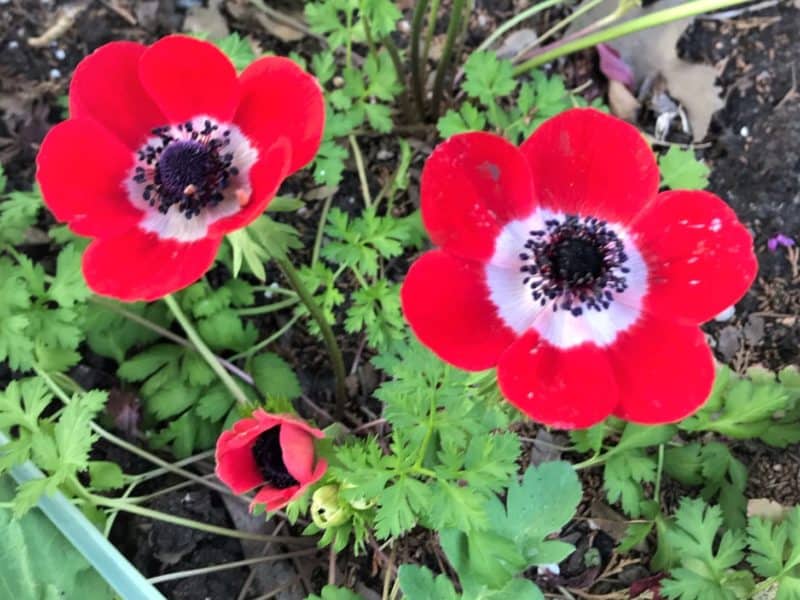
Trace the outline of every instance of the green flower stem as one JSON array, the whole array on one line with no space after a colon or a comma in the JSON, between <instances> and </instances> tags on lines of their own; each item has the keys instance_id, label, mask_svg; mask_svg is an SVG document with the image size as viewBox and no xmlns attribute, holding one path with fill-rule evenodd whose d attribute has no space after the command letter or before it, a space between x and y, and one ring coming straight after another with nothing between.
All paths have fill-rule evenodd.
<instances>
[{"instance_id":1,"label":"green flower stem","mask_svg":"<svg viewBox=\"0 0 800 600\"><path fill-rule=\"evenodd\" d=\"M265 542L276 542L280 543L306 545L310 540L303 538L294 538L286 536L274 536L247 532L209 524L199 521L176 516L133 504L123 500L90 494L89 498L94 505L113 509L134 514L145 517L222 536L246 540Z\"/></svg>"},{"instance_id":2,"label":"green flower stem","mask_svg":"<svg viewBox=\"0 0 800 600\"><path fill-rule=\"evenodd\" d=\"M235 311L240 316L253 316L266 314L284 309L293 306L299 302L298 298L295 296L280 301L265 305L242 308Z\"/></svg>"},{"instance_id":3,"label":"green flower stem","mask_svg":"<svg viewBox=\"0 0 800 600\"><path fill-rule=\"evenodd\" d=\"M115 313L150 330L182 346L198 351L188 340L174 333L147 319L120 306L115 302L106 300L99 296L89 296L90 301L94 302ZM229 361L218 356L214 355L217 361L226 369L250 385L254 384L252 377L248 374Z\"/></svg>"},{"instance_id":4,"label":"green flower stem","mask_svg":"<svg viewBox=\"0 0 800 600\"><path fill-rule=\"evenodd\" d=\"M311 316L317 324L320 330L330 358L336 382L335 388L336 402L336 416L340 421L343 416L347 396L345 380L346 374L342 354L333 331L325 316L309 290L304 284L299 274L291 262L284 256L275 257L277 264L308 310Z\"/></svg>"},{"instance_id":5,"label":"green flower stem","mask_svg":"<svg viewBox=\"0 0 800 600\"><path fill-rule=\"evenodd\" d=\"M434 81L431 114L435 118L438 116L440 103L442 98L446 74L458 33L461 31L461 22L464 15L464 10L465 0L453 0L450 18L447 31L445 43L437 69Z\"/></svg>"},{"instance_id":6,"label":"green flower stem","mask_svg":"<svg viewBox=\"0 0 800 600\"><path fill-rule=\"evenodd\" d=\"M419 115L419 120L423 120L425 111L424 102L424 92L425 86L423 68L420 58L420 40L424 17L426 8L428 4L428 0L417 0L412 19L410 47L410 65L413 93L414 98Z\"/></svg>"},{"instance_id":7,"label":"green flower stem","mask_svg":"<svg viewBox=\"0 0 800 600\"><path fill-rule=\"evenodd\" d=\"M659 444L658 449L657 470L655 483L654 488L654 499L659 505L661 504L660 497L660 492L662 476L664 461L665 446L663 443Z\"/></svg>"},{"instance_id":8,"label":"green flower stem","mask_svg":"<svg viewBox=\"0 0 800 600\"><path fill-rule=\"evenodd\" d=\"M565 0L544 0L546 1L536 3L532 6L522 11L501 25L475 49L476 52L486 50L505 33L520 23L549 8L562 3Z\"/></svg>"},{"instance_id":9,"label":"green flower stem","mask_svg":"<svg viewBox=\"0 0 800 600\"><path fill-rule=\"evenodd\" d=\"M607 460L608 456L607 454L599 454L599 453L585 460L574 465L574 468L576 471L595 466L602 464Z\"/></svg>"},{"instance_id":10,"label":"green flower stem","mask_svg":"<svg viewBox=\"0 0 800 600\"><path fill-rule=\"evenodd\" d=\"M592 34L569 40L556 42L545 47L532 58L516 67L514 71L514 76L518 76L562 56L649 28L668 23L677 20L745 3L749 0L696 0L681 5L642 16Z\"/></svg>"},{"instance_id":11,"label":"green flower stem","mask_svg":"<svg viewBox=\"0 0 800 600\"><path fill-rule=\"evenodd\" d=\"M239 387L205 343L191 322L180 307L176 299L171 295L166 295L164 300L170 310L183 328L189 339L200 354L214 371L236 400L242 406L246 406L250 403L248 398Z\"/></svg>"}]
</instances>

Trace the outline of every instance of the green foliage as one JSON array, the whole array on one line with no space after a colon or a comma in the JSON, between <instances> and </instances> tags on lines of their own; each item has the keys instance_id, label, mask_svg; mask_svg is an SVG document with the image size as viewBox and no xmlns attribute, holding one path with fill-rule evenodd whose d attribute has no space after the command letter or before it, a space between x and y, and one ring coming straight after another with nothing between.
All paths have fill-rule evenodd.
<instances>
[{"instance_id":1,"label":"green foliage","mask_svg":"<svg viewBox=\"0 0 800 600\"><path fill-rule=\"evenodd\" d=\"M746 537L743 531L727 530L716 544L717 534L723 523L721 510L715 506L709 506L700 500L684 499L676 513L675 523L666 532L665 541L675 549L679 558L679 566L671 570L669 579L663 580L661 593L668 598L681 598L685 600L736 600L749 598L754 585L752 574L747 571L733 569L744 557Z\"/></svg>"},{"instance_id":2,"label":"green foliage","mask_svg":"<svg viewBox=\"0 0 800 600\"><path fill-rule=\"evenodd\" d=\"M249 365L257 388L267 400L291 400L300 396L302 392L298 379L291 367L286 361L276 354L272 353L263 353L255 357Z\"/></svg>"},{"instance_id":3,"label":"green foliage","mask_svg":"<svg viewBox=\"0 0 800 600\"><path fill-rule=\"evenodd\" d=\"M662 179L662 185L671 189L681 189L698 190L705 189L708 185L708 178L710 170L705 164L696 159L694 151L690 149L683 149L677 146L671 146L667 152L659 157L658 161Z\"/></svg>"},{"instance_id":4,"label":"green foliage","mask_svg":"<svg viewBox=\"0 0 800 600\"><path fill-rule=\"evenodd\" d=\"M721 367L718 371L713 391L709 399L700 411L681 423L681 428L690 431L713 431L732 438L741 439L759 438L768 444L779 447L800 441L800 378L795 367L788 367L776 375L752 372L751 377L743 378L736 376L726 367Z\"/></svg>"},{"instance_id":5,"label":"green foliage","mask_svg":"<svg viewBox=\"0 0 800 600\"><path fill-rule=\"evenodd\" d=\"M464 102L459 109L451 109L438 120L437 127L442 138L466 131L482 130L488 125L517 144L528 136L545 120L574 106L585 106L586 102L580 97L570 95L561 78L556 75L549 77L538 71L533 72L528 79L514 79L511 61L498 59L494 52L473 52L464 66L465 80L461 88L477 103Z\"/></svg>"},{"instance_id":6,"label":"green foliage","mask_svg":"<svg viewBox=\"0 0 800 600\"><path fill-rule=\"evenodd\" d=\"M214 41L214 44L227 55L238 71L242 71L257 58L248 39L240 37L239 34L234 32L223 38Z\"/></svg>"},{"instance_id":7,"label":"green foliage","mask_svg":"<svg viewBox=\"0 0 800 600\"><path fill-rule=\"evenodd\" d=\"M47 474L45 478L31 480L20 486L14 501L14 512L16 516L24 514L34 506L42 494L51 493L64 483L74 479L76 474L92 467L89 457L91 446L97 438L91 429L92 418L104 407L107 396L104 392L94 391L75 396L59 411L48 417L43 417L44 410L53 402L53 397L42 378L30 378L17 381L12 381L0 395L0 431L15 431L14 437L1 448L0 465L0 474L5 473L11 467L31 460Z\"/></svg>"},{"instance_id":8,"label":"green foliage","mask_svg":"<svg viewBox=\"0 0 800 600\"><path fill-rule=\"evenodd\" d=\"M467 532L454 529L446 529L440 532L441 543L449 561L458 574L465 599L482 598L543 598L539 589L530 581L517 578L523 571L535 565L559 563L575 550L572 545L552 539L573 516L583 494L575 470L566 462L552 462L528 468L520 484L513 480L507 489L505 506L494 494L488 498L486 508L488 519L486 528ZM435 577L427 568L403 565L400 572L400 587L410 600L428 598L459 598L449 581L442 575Z\"/></svg>"},{"instance_id":9,"label":"green foliage","mask_svg":"<svg viewBox=\"0 0 800 600\"><path fill-rule=\"evenodd\" d=\"M291 249L297 249L303 246L299 238L299 234L293 226L276 221L263 214L246 228L238 230L226 236L232 250L230 267L234 277L238 276L243 266L247 267L249 272L261 281L266 281L266 273L264 265L270 258L281 258L286 256Z\"/></svg>"},{"instance_id":10,"label":"green foliage","mask_svg":"<svg viewBox=\"0 0 800 600\"><path fill-rule=\"evenodd\" d=\"M33 510L20 519L15 519L7 509L0 509L0 566L0 594L3 598L23 600L54 600L58 598L90 598L94 600L110 600L115 597L114 593L77 550L68 542L48 519L39 510ZM13 501L14 486L9 477L0 477L0 501Z\"/></svg>"},{"instance_id":11,"label":"green foliage","mask_svg":"<svg viewBox=\"0 0 800 600\"><path fill-rule=\"evenodd\" d=\"M488 498L507 485L515 469L520 446L515 435L498 431L509 423L491 379L484 374L472 375L458 371L437 360L417 343L404 342L395 346L395 351L383 353L373 361L391 377L374 394L385 403L384 415L394 428L388 442L389 453L385 453L373 438L353 439L338 447L332 458L328 476L341 486L340 495L345 501L364 509L354 511L354 519L344 525L325 529L322 543L341 542L341 531L355 535L357 547L364 541L359 536L365 522L374 527L376 538L383 539L402 535L418 523L432 529L450 528L466 532L486 530L489 525L486 505Z\"/></svg>"},{"instance_id":12,"label":"green foliage","mask_svg":"<svg viewBox=\"0 0 800 600\"><path fill-rule=\"evenodd\" d=\"M783 522L775 523L759 518L751 518L747 528L748 543L750 551L747 559L757 574L777 583L777 600L790 600L800 596L800 507L795 507Z\"/></svg>"},{"instance_id":13,"label":"green foliage","mask_svg":"<svg viewBox=\"0 0 800 600\"><path fill-rule=\"evenodd\" d=\"M325 585L321 591L321 595L315 595L313 594L307 597L306 600L363 600L361 596L349 590L331 585Z\"/></svg>"},{"instance_id":14,"label":"green foliage","mask_svg":"<svg viewBox=\"0 0 800 600\"><path fill-rule=\"evenodd\" d=\"M90 295L80 274L80 254L74 246L68 245L59 253L55 275L49 276L41 265L36 264L23 254L14 252L13 259L0 255L0 360L6 360L11 368L22 371L30 370L35 363L50 370L62 370L75 364L80 359L76 349L83 339L82 325L86 312L82 302Z\"/></svg>"}]
</instances>

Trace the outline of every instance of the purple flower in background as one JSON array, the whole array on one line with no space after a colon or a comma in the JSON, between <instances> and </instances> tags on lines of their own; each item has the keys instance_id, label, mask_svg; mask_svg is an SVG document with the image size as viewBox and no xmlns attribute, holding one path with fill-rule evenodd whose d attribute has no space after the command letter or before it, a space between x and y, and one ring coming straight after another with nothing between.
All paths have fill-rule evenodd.
<instances>
[{"instance_id":1,"label":"purple flower in background","mask_svg":"<svg viewBox=\"0 0 800 600\"><path fill-rule=\"evenodd\" d=\"M788 248L795 246L796 243L794 239L785 235L780 232L769 239L767 244L770 251L773 252L777 251L778 247L780 246Z\"/></svg>"}]
</instances>

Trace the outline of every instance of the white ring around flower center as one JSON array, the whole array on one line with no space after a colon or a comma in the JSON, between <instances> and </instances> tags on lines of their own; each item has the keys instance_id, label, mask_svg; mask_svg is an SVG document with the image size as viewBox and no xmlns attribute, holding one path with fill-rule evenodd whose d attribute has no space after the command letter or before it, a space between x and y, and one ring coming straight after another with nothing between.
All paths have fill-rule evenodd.
<instances>
[{"instance_id":1,"label":"white ring around flower center","mask_svg":"<svg viewBox=\"0 0 800 600\"><path fill-rule=\"evenodd\" d=\"M624 274L628 289L620 293L615 293L607 308L600 310L586 309L577 317L568 310L553 310L553 304L560 299L546 301L544 305L533 299L530 288L523 280L529 275L519 269L527 262L519 257L532 231L546 229L545 221L556 220L562 223L567 215L538 208L531 216L508 223L496 239L495 252L484 269L491 300L505 324L519 335L533 329L552 345L562 349L567 349L589 342L601 347L611 345L619 333L631 327L641 315L643 299L647 291L647 266L630 235L621 225L607 222L606 227L614 231L623 243L627 259L624 264L630 271Z\"/></svg>"},{"instance_id":2,"label":"white ring around flower center","mask_svg":"<svg viewBox=\"0 0 800 600\"><path fill-rule=\"evenodd\" d=\"M225 124L205 115L200 115L191 119L192 131L185 128L183 123L169 126L164 132L178 141L188 141L192 139L190 131L201 132L207 120L220 127L211 137L221 137L223 131L229 131L228 137L230 141L224 150L233 154L231 165L239 171L229 178L229 182L223 191L223 200L214 206L206 206L197 214L188 219L176 203L170 206L166 213L159 212L157 204L153 207L144 197L145 188L151 180L137 182L134 178L137 167L144 167L152 172L153 167L140 160L137 152L134 164L126 179L125 184L130 202L144 214L138 225L143 231L156 233L160 239L170 239L186 243L206 238L209 226L219 220L237 213L243 206L242 200L248 200L252 191L249 174L252 167L258 159L258 151L238 127L232 124ZM158 147L162 145L161 138L154 135L142 145Z\"/></svg>"}]
</instances>

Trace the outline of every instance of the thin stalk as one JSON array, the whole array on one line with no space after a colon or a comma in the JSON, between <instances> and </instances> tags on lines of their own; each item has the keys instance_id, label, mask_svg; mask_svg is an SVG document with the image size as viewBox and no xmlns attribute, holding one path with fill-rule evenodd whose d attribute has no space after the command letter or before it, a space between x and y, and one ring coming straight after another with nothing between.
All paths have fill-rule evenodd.
<instances>
[{"instance_id":1,"label":"thin stalk","mask_svg":"<svg viewBox=\"0 0 800 600\"><path fill-rule=\"evenodd\" d=\"M520 23L549 8L562 3L565 0L546 0L543 2L539 2L521 12L502 24L475 49L476 52L486 50L505 33Z\"/></svg>"},{"instance_id":2,"label":"thin stalk","mask_svg":"<svg viewBox=\"0 0 800 600\"><path fill-rule=\"evenodd\" d=\"M388 52L397 74L398 79L403 88L399 96L402 111L407 122L413 122L413 114L410 101L410 96L411 92L408 88L407 77L400 54L399 50L389 34L382 41Z\"/></svg>"},{"instance_id":3,"label":"thin stalk","mask_svg":"<svg viewBox=\"0 0 800 600\"><path fill-rule=\"evenodd\" d=\"M107 301L101 297L97 296L90 296L90 300L154 332L180 345L197 351L197 349L186 339L137 314L130 311L112 302ZM224 358L214 355L216 359L226 369L250 385L254 384L252 377Z\"/></svg>"},{"instance_id":4,"label":"thin stalk","mask_svg":"<svg viewBox=\"0 0 800 600\"><path fill-rule=\"evenodd\" d=\"M167 295L163 299L184 330L190 340L200 354L214 371L236 400L242 406L248 406L249 400L245 394L219 362L216 357L208 347L191 322L180 307L176 299L171 295Z\"/></svg>"},{"instance_id":5,"label":"thin stalk","mask_svg":"<svg viewBox=\"0 0 800 600\"><path fill-rule=\"evenodd\" d=\"M438 114L443 92L444 82L446 78L446 74L456 40L457 35L461 29L461 22L464 10L465 0L454 0L450 20L448 26L446 39L442 54L436 73L434 81L431 114L435 118Z\"/></svg>"},{"instance_id":6,"label":"thin stalk","mask_svg":"<svg viewBox=\"0 0 800 600\"><path fill-rule=\"evenodd\" d=\"M297 557L306 556L318 553L320 549L314 548L285 553L251 558L222 564L170 573L150 578L148 581L153 584L216 572L257 564Z\"/></svg>"},{"instance_id":7,"label":"thin stalk","mask_svg":"<svg viewBox=\"0 0 800 600\"><path fill-rule=\"evenodd\" d=\"M257 353L262 349L266 347L286 333L296 322L299 318L301 316L295 313L289 321L273 334L262 340L252 347L245 351L234 356L233 358L236 359L247 358Z\"/></svg>"},{"instance_id":8,"label":"thin stalk","mask_svg":"<svg viewBox=\"0 0 800 600\"><path fill-rule=\"evenodd\" d=\"M425 35L424 45L422 55L422 64L424 69L427 69L427 67L431 43L435 30L440 4L440 0L432 0L428 14L428 20Z\"/></svg>"},{"instance_id":9,"label":"thin stalk","mask_svg":"<svg viewBox=\"0 0 800 600\"><path fill-rule=\"evenodd\" d=\"M654 499L659 505L661 504L660 497L660 493L662 474L664 462L665 445L663 443L658 445L658 457L656 478L655 482L654 491Z\"/></svg>"},{"instance_id":10,"label":"thin stalk","mask_svg":"<svg viewBox=\"0 0 800 600\"><path fill-rule=\"evenodd\" d=\"M518 76L562 56L658 25L744 3L750 0L695 0L695 1L652 13L620 24L589 35L567 41L559 41L544 47L535 56L514 68L514 76Z\"/></svg>"},{"instance_id":11,"label":"thin stalk","mask_svg":"<svg viewBox=\"0 0 800 600\"><path fill-rule=\"evenodd\" d=\"M280 301L265 305L237 309L236 312L239 316L253 316L266 314L284 309L293 306L299 302L298 298L295 296Z\"/></svg>"},{"instance_id":12,"label":"thin stalk","mask_svg":"<svg viewBox=\"0 0 800 600\"><path fill-rule=\"evenodd\" d=\"M340 421L343 416L347 396L345 379L346 373L342 354L333 331L325 316L311 293L302 281L299 274L291 262L285 257L276 257L277 264L308 310L311 316L318 325L331 361L336 383L335 387L336 403L336 416Z\"/></svg>"},{"instance_id":13,"label":"thin stalk","mask_svg":"<svg viewBox=\"0 0 800 600\"><path fill-rule=\"evenodd\" d=\"M411 33L410 66L413 94L420 120L423 120L425 115L424 96L425 84L423 76L423 67L420 60L420 39L425 12L428 5L428 0L418 0L416 4L412 19Z\"/></svg>"},{"instance_id":14,"label":"thin stalk","mask_svg":"<svg viewBox=\"0 0 800 600\"><path fill-rule=\"evenodd\" d=\"M372 199L368 183L362 154L357 141L354 135L350 134L348 138L354 157L355 161L365 207L368 208L372 206Z\"/></svg>"},{"instance_id":15,"label":"thin stalk","mask_svg":"<svg viewBox=\"0 0 800 600\"><path fill-rule=\"evenodd\" d=\"M311 265L312 267L317 263L319 259L324 232L324 228L333 198L333 192L324 199L315 239L311 260Z\"/></svg>"},{"instance_id":16,"label":"thin stalk","mask_svg":"<svg viewBox=\"0 0 800 600\"><path fill-rule=\"evenodd\" d=\"M590 11L603 2L605 0L591 0L583 4L569 15L557 23L538 37L533 44L524 50L523 53L530 49L541 45L543 41L551 37L556 33L564 28L584 14Z\"/></svg>"},{"instance_id":17,"label":"thin stalk","mask_svg":"<svg viewBox=\"0 0 800 600\"><path fill-rule=\"evenodd\" d=\"M165 513L112 498L108 498L92 494L90 498L95 505L114 509L149 518L222 536L239 539L266 542L278 542L288 544L298 544L305 545L309 540L304 539L253 533L214 525Z\"/></svg>"}]
</instances>

